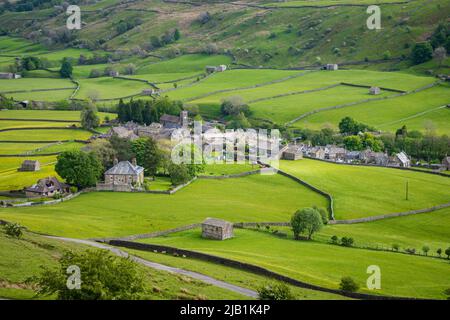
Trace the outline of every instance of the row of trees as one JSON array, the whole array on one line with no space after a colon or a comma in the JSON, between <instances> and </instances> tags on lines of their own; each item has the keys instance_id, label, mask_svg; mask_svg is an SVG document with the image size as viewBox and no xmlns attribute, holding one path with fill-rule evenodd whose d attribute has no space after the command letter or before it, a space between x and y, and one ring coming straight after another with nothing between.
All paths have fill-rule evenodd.
<instances>
[{"instance_id":1,"label":"row of trees","mask_svg":"<svg viewBox=\"0 0 450 320\"><path fill-rule=\"evenodd\" d=\"M435 57L439 62L439 66L441 66L443 61L445 60L448 53L450 53L450 22L445 24L439 24L438 26L428 41L417 43L413 46L411 53L411 61L415 64L420 64L428 61Z\"/></svg>"},{"instance_id":2,"label":"row of trees","mask_svg":"<svg viewBox=\"0 0 450 320\"><path fill-rule=\"evenodd\" d=\"M155 100L132 100L129 102L125 102L121 99L117 107L118 119L121 122L125 122L132 121L141 124L150 124L153 122L159 122L160 118L163 114L179 115L182 109L182 103L179 101L172 101L166 97L162 97Z\"/></svg>"},{"instance_id":3,"label":"row of trees","mask_svg":"<svg viewBox=\"0 0 450 320\"><path fill-rule=\"evenodd\" d=\"M150 39L150 46L153 50L154 49L160 48L177 41L181 38L181 34L178 28L171 30L167 30L164 34L159 37L157 36L152 36Z\"/></svg>"}]
</instances>

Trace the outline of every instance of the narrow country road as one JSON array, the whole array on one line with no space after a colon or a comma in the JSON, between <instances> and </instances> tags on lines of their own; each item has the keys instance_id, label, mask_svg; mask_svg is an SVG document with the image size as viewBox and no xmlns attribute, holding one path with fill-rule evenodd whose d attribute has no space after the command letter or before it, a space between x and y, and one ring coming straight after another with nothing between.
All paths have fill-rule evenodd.
<instances>
[{"instance_id":1,"label":"narrow country road","mask_svg":"<svg viewBox=\"0 0 450 320\"><path fill-rule=\"evenodd\" d=\"M208 276L198 273L178 268L168 266L153 262L134 256L130 255L126 252L117 248L111 246L96 242L87 240L68 238L51 236L45 236L48 238L64 241L82 244L98 248L107 250L119 256L124 257L130 257L134 261L140 264L154 269L187 276L218 287L226 289L251 298L258 298L258 293L252 290L234 285Z\"/></svg>"}]
</instances>

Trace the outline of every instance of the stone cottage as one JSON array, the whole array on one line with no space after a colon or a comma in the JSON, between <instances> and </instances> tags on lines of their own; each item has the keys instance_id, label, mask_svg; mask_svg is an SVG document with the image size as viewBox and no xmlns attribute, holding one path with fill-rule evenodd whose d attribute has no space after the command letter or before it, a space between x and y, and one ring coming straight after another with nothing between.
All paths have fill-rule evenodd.
<instances>
[{"instance_id":1,"label":"stone cottage","mask_svg":"<svg viewBox=\"0 0 450 320\"><path fill-rule=\"evenodd\" d=\"M43 179L38 180L38 182L32 186L24 189L25 193L27 197L51 197L57 194L62 194L70 192L70 187L66 184L61 182L55 177L48 177Z\"/></svg>"},{"instance_id":2,"label":"stone cottage","mask_svg":"<svg viewBox=\"0 0 450 320\"><path fill-rule=\"evenodd\" d=\"M381 93L381 89L378 87L373 87L375 86L371 87L369 90L369 93L372 95L379 95Z\"/></svg>"},{"instance_id":3,"label":"stone cottage","mask_svg":"<svg viewBox=\"0 0 450 320\"><path fill-rule=\"evenodd\" d=\"M165 114L160 117L160 122L163 126L165 128L186 128L188 125L188 111L181 111L179 116L177 116Z\"/></svg>"},{"instance_id":4,"label":"stone cottage","mask_svg":"<svg viewBox=\"0 0 450 320\"><path fill-rule=\"evenodd\" d=\"M338 70L338 64L327 64L325 67L325 69L330 71L334 71Z\"/></svg>"},{"instance_id":5,"label":"stone cottage","mask_svg":"<svg viewBox=\"0 0 450 320\"><path fill-rule=\"evenodd\" d=\"M303 149L302 151L303 146L301 145L289 145L285 151L283 151L282 158L286 160L298 160L303 159Z\"/></svg>"},{"instance_id":6,"label":"stone cottage","mask_svg":"<svg viewBox=\"0 0 450 320\"><path fill-rule=\"evenodd\" d=\"M398 153L393 156L391 160L390 165L402 167L410 167L410 160L408 156L405 152L401 151L403 152Z\"/></svg>"},{"instance_id":7,"label":"stone cottage","mask_svg":"<svg viewBox=\"0 0 450 320\"><path fill-rule=\"evenodd\" d=\"M19 167L19 171L39 171L40 169L40 162L37 160L24 160L22 163L20 169Z\"/></svg>"},{"instance_id":8,"label":"stone cottage","mask_svg":"<svg viewBox=\"0 0 450 320\"><path fill-rule=\"evenodd\" d=\"M442 161L442 166L443 170L450 170L450 157L449 156L445 157Z\"/></svg>"},{"instance_id":9,"label":"stone cottage","mask_svg":"<svg viewBox=\"0 0 450 320\"><path fill-rule=\"evenodd\" d=\"M211 218L207 218L202 224L202 237L208 239L223 240L228 239L233 237L233 223L229 222L219 219Z\"/></svg>"},{"instance_id":10,"label":"stone cottage","mask_svg":"<svg viewBox=\"0 0 450 320\"><path fill-rule=\"evenodd\" d=\"M21 75L19 74L14 73L10 73L0 72L0 79L17 79L21 78Z\"/></svg>"},{"instance_id":11,"label":"stone cottage","mask_svg":"<svg viewBox=\"0 0 450 320\"><path fill-rule=\"evenodd\" d=\"M124 161L118 162L116 158L114 161L114 166L105 172L105 185L109 185L135 186L139 186L143 184L144 180L144 168L137 165L135 157L131 163L128 161Z\"/></svg>"}]
</instances>

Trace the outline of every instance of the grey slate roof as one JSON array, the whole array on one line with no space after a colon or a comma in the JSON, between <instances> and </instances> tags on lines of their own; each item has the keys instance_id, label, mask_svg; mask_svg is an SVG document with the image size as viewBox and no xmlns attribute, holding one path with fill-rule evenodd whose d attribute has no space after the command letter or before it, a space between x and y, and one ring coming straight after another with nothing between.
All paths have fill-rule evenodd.
<instances>
[{"instance_id":1,"label":"grey slate roof","mask_svg":"<svg viewBox=\"0 0 450 320\"><path fill-rule=\"evenodd\" d=\"M223 228L229 225L232 225L232 223L224 220L213 218L206 218L202 224L205 225L209 225Z\"/></svg>"},{"instance_id":2,"label":"grey slate roof","mask_svg":"<svg viewBox=\"0 0 450 320\"><path fill-rule=\"evenodd\" d=\"M136 175L141 173L144 169L143 167L136 165L138 166L133 166L133 164L128 161L121 161L116 165L111 168L105 172L105 174L118 175Z\"/></svg>"},{"instance_id":3,"label":"grey slate roof","mask_svg":"<svg viewBox=\"0 0 450 320\"><path fill-rule=\"evenodd\" d=\"M176 123L179 123L180 121L180 120L179 116L176 116L165 114L160 117L160 121Z\"/></svg>"}]
</instances>

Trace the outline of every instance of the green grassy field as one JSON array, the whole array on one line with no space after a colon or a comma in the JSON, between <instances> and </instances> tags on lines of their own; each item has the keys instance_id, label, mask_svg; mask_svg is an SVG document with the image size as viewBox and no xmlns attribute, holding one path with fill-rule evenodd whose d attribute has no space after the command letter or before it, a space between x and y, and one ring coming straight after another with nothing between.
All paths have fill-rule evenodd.
<instances>
[{"instance_id":1,"label":"green grassy field","mask_svg":"<svg viewBox=\"0 0 450 320\"><path fill-rule=\"evenodd\" d=\"M54 170L54 164L56 161L56 156L36 156L34 155L26 158L22 157L2 157L0 163L0 190L19 190L32 185L37 182L38 179L44 178L50 176L57 176ZM34 160L39 160L41 164L41 170L36 172L21 172L17 171L21 164L25 159Z\"/></svg>"},{"instance_id":2,"label":"green grassy field","mask_svg":"<svg viewBox=\"0 0 450 320\"><path fill-rule=\"evenodd\" d=\"M0 119L11 118L25 120L33 119L50 120L59 120L80 121L80 111L70 111L48 110L2 110L0 113ZM117 115L113 113L109 113L99 112L98 115L102 120L106 115L111 119L115 118Z\"/></svg>"},{"instance_id":3,"label":"green grassy field","mask_svg":"<svg viewBox=\"0 0 450 320\"><path fill-rule=\"evenodd\" d=\"M201 173L204 175L218 176L225 175L236 174L249 171L258 170L259 166L254 165L246 163L244 164L227 164L220 163L216 164L209 164L205 166L205 170Z\"/></svg>"},{"instance_id":4,"label":"green grassy field","mask_svg":"<svg viewBox=\"0 0 450 320\"><path fill-rule=\"evenodd\" d=\"M351 116L356 120L373 126L381 130L387 130L392 131L406 123L409 130L415 129L424 130L427 120L433 122L437 133L449 133L450 128L447 124L450 118L450 113L448 108L440 109L436 109L448 103L448 99L449 87L441 85L421 92L386 100L370 102L335 110L326 111L312 115L294 124L296 127L319 128L326 124L336 127L341 119L346 116Z\"/></svg>"},{"instance_id":5,"label":"green grassy field","mask_svg":"<svg viewBox=\"0 0 450 320\"><path fill-rule=\"evenodd\" d=\"M30 277L39 275L42 271L41 266L45 266L51 268L57 268L57 260L66 251L82 251L88 248L82 245L69 243L57 240L49 239L27 232L24 235L20 240L12 238L6 235L0 226L0 262L0 298L15 299L26 299L39 298L54 299L56 296L44 297L36 297L33 288L25 282ZM227 290L212 286L190 278L151 269L140 266L139 269L143 271L150 291L149 298L154 299L181 299L185 297L192 299L241 299L245 297Z\"/></svg>"},{"instance_id":6,"label":"green grassy field","mask_svg":"<svg viewBox=\"0 0 450 320\"><path fill-rule=\"evenodd\" d=\"M298 208L314 205L325 207L326 203L324 198L288 179L279 175L269 176L254 175L249 177L221 180L198 180L173 195L140 194L99 192L84 194L70 201L56 205L27 208L12 208L0 209L0 218L19 222L33 230L50 234L81 238L123 236L166 229L202 221L207 217L223 218L234 222L247 221L287 221Z\"/></svg>"},{"instance_id":7,"label":"green grassy field","mask_svg":"<svg viewBox=\"0 0 450 320\"><path fill-rule=\"evenodd\" d=\"M120 79L116 79L108 77L102 77L104 78L84 79L79 80L80 84L80 89L77 93L75 98L84 99L91 97L95 95L97 99L116 99L127 96L135 94L140 94L144 89L149 88L149 85L141 82L135 81L129 81Z\"/></svg>"},{"instance_id":8,"label":"green grassy field","mask_svg":"<svg viewBox=\"0 0 450 320\"><path fill-rule=\"evenodd\" d=\"M157 238L145 239L139 241L171 246L203 252L257 265L268 269L306 282L337 289L340 279L344 276L350 276L356 280L361 287L361 292L389 295L444 299L443 290L450 285L450 268L447 260L398 254L387 252L348 248L308 241L297 241L289 239L282 239L267 233L249 230L235 229L235 237L225 241L206 240L200 236L202 232L198 229ZM367 277L366 270L369 265L378 265L381 269L382 280L381 289L374 292L367 290L365 284Z\"/></svg>"},{"instance_id":9,"label":"green grassy field","mask_svg":"<svg viewBox=\"0 0 450 320\"><path fill-rule=\"evenodd\" d=\"M335 219L348 219L406 211L431 207L435 205L446 203L450 201L450 179L444 177L423 173L386 168L374 167L348 166L306 159L298 161L281 161L280 169L294 175L331 194L334 199ZM409 184L409 200L405 200L405 187L407 180Z\"/></svg>"},{"instance_id":10,"label":"green grassy field","mask_svg":"<svg viewBox=\"0 0 450 320\"><path fill-rule=\"evenodd\" d=\"M317 6L326 6L343 5L341 4L348 5L348 4L355 5L363 5L382 4L397 3L397 0L339 0L301 0L299 1L287 1L276 3L269 3L268 6L281 7L294 7Z\"/></svg>"},{"instance_id":11,"label":"green grassy field","mask_svg":"<svg viewBox=\"0 0 450 320\"><path fill-rule=\"evenodd\" d=\"M329 225L324 228L317 237L328 242L332 236L337 235L340 239L344 236L353 237L356 245L363 246L391 248L392 244L399 244L401 252L406 248L414 248L420 253L423 246L428 246L430 249L429 255L436 255L436 250L440 248L445 251L446 248L450 247L450 209L446 208L434 212L409 216L393 218L366 223L347 225Z\"/></svg>"},{"instance_id":12,"label":"green grassy field","mask_svg":"<svg viewBox=\"0 0 450 320\"><path fill-rule=\"evenodd\" d=\"M29 141L51 141L74 140L86 140L93 135L92 133L84 130L78 129L32 129L28 130L15 130L0 132L0 140Z\"/></svg>"},{"instance_id":13,"label":"green grassy field","mask_svg":"<svg viewBox=\"0 0 450 320\"><path fill-rule=\"evenodd\" d=\"M0 79L0 93L14 91L22 91L44 89L67 88L74 88L76 87L73 83L66 79L45 78L41 79L31 78L23 78L19 79Z\"/></svg>"}]
</instances>

